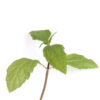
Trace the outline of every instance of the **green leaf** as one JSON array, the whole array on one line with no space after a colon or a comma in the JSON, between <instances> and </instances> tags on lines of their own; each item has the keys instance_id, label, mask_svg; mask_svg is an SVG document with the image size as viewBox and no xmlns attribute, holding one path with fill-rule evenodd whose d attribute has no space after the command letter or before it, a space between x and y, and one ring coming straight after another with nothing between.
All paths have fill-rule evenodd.
<instances>
[{"instance_id":1,"label":"green leaf","mask_svg":"<svg viewBox=\"0 0 100 100\"><path fill-rule=\"evenodd\" d=\"M6 79L7 85L9 92L11 92L18 88L30 77L30 73L32 72L34 68L39 62L38 60L33 60L26 58L22 58L20 59L19 59L15 61L9 66L7 70L7 74Z\"/></svg>"},{"instance_id":2,"label":"green leaf","mask_svg":"<svg viewBox=\"0 0 100 100\"><path fill-rule=\"evenodd\" d=\"M48 44L49 40L48 42L50 35L51 37L51 32L48 30L41 30L37 31L31 31L30 34L34 40L39 40L43 42L44 44Z\"/></svg>"},{"instance_id":3,"label":"green leaf","mask_svg":"<svg viewBox=\"0 0 100 100\"><path fill-rule=\"evenodd\" d=\"M69 65L76 68L81 69L95 68L99 67L97 65L93 60L85 58L84 56L76 54L71 54L67 56L67 61L68 65Z\"/></svg>"},{"instance_id":4,"label":"green leaf","mask_svg":"<svg viewBox=\"0 0 100 100\"><path fill-rule=\"evenodd\" d=\"M44 56L46 59L53 67L54 68L64 73L66 73L67 67L66 68L67 64L67 57L65 52L64 51L64 47L63 46L59 44L57 44L50 46L46 46L43 50Z\"/></svg>"},{"instance_id":5,"label":"green leaf","mask_svg":"<svg viewBox=\"0 0 100 100\"><path fill-rule=\"evenodd\" d=\"M56 32L52 35L51 36L49 39L49 44L50 44L53 37L56 33Z\"/></svg>"}]
</instances>

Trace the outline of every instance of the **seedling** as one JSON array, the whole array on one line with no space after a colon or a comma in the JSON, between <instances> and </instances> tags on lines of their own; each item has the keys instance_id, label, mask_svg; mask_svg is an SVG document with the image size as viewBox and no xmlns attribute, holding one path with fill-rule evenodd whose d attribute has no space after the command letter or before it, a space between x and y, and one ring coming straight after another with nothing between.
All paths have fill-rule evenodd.
<instances>
[{"instance_id":1,"label":"seedling","mask_svg":"<svg viewBox=\"0 0 100 100\"><path fill-rule=\"evenodd\" d=\"M52 45L50 44L52 39L54 35L55 34L51 35L51 32L48 30L41 30L37 31L34 31L30 32L30 34L33 40L38 40L42 42L42 44L40 46L43 44L46 46L43 49L43 54L47 61L48 63L46 68L39 60L34 60L27 58L22 58L15 61L9 66L7 70L7 74L6 79L7 85L9 92L11 92L15 90L21 86L28 78L29 80L30 75L33 71L33 69L37 66L35 65L39 64L45 68L46 69L46 73L45 80L42 92L40 98L40 100L42 100L45 90L47 82L48 76L48 75L50 68L54 68L59 71L65 74L66 74L67 70L67 65L69 65L76 68L81 69L96 68L98 67L96 63L93 60L85 58L84 56L76 54L75 53L67 55L64 50L64 46L60 44L56 44Z\"/></svg>"}]
</instances>

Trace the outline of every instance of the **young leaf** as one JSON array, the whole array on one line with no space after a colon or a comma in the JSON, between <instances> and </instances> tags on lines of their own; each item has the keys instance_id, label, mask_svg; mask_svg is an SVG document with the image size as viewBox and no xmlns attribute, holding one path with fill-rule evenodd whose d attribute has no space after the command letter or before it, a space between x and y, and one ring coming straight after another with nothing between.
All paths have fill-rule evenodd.
<instances>
[{"instance_id":1,"label":"young leaf","mask_svg":"<svg viewBox=\"0 0 100 100\"><path fill-rule=\"evenodd\" d=\"M69 65L76 68L81 69L95 68L99 67L97 65L93 60L85 58L84 56L76 54L71 54L67 56L67 61L68 65Z\"/></svg>"},{"instance_id":2,"label":"young leaf","mask_svg":"<svg viewBox=\"0 0 100 100\"><path fill-rule=\"evenodd\" d=\"M26 58L22 58L20 59L19 59L15 61L9 66L7 70L7 74L6 79L7 85L9 92L11 92L18 88L30 77L30 73L32 72L34 68L39 62L38 60L33 60Z\"/></svg>"},{"instance_id":3,"label":"young leaf","mask_svg":"<svg viewBox=\"0 0 100 100\"><path fill-rule=\"evenodd\" d=\"M67 57L65 52L64 51L64 47L63 46L59 44L57 44L50 46L46 46L43 50L44 56L46 59L53 67L54 68L64 73L66 73L67 67L66 69L67 63Z\"/></svg>"},{"instance_id":4,"label":"young leaf","mask_svg":"<svg viewBox=\"0 0 100 100\"><path fill-rule=\"evenodd\" d=\"M51 36L49 39L49 44L50 44L53 37L56 33L56 32L52 35Z\"/></svg>"},{"instance_id":5,"label":"young leaf","mask_svg":"<svg viewBox=\"0 0 100 100\"><path fill-rule=\"evenodd\" d=\"M48 30L41 30L37 31L31 31L30 34L34 40L39 40L43 42L44 44L48 44L49 40L48 42L50 35L51 37L51 32Z\"/></svg>"}]
</instances>

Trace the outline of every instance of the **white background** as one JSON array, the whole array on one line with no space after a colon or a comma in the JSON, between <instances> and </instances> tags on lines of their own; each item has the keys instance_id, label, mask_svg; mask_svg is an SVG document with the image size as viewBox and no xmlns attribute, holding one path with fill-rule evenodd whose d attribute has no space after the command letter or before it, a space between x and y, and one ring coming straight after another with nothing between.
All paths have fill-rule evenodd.
<instances>
[{"instance_id":1,"label":"white background","mask_svg":"<svg viewBox=\"0 0 100 100\"><path fill-rule=\"evenodd\" d=\"M46 65L46 61L43 56L42 51L43 47L39 49L38 47L41 42L35 41L33 41L29 35L30 30L50 29L52 33L57 32L57 33L53 39L52 44L57 43L63 44L65 48L65 52L68 54L72 53L76 53L84 55L85 57L93 59L100 67L100 0L0 0L0 100L39 100L39 97L41 93L44 81L45 75L45 69L38 65L37 68L35 68L33 73L31 74L30 79L25 82L26 83L22 85L22 87L11 93L8 92L6 85L5 76L6 78L6 72L7 68L11 62L22 57L26 57L34 59L39 59L42 63ZM51 69L49 74L49 78L47 86L43 100L100 100L100 68L96 69L82 70L75 69L71 67L68 66L68 71L66 75L65 75L54 69Z\"/></svg>"}]
</instances>

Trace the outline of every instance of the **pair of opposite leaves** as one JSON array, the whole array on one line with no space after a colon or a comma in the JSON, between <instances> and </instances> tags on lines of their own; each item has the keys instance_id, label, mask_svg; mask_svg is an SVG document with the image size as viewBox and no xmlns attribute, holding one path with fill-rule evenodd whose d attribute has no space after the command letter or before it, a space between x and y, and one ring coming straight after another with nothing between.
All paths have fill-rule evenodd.
<instances>
[{"instance_id":1,"label":"pair of opposite leaves","mask_svg":"<svg viewBox=\"0 0 100 100\"><path fill-rule=\"evenodd\" d=\"M76 68L81 69L93 68L97 68L98 67L94 61L90 59L88 59L81 55L75 54L71 54L67 55L64 51L64 47L62 45L58 44L50 45L50 43L54 34L52 36L51 33L49 30L41 30L39 31L34 31L30 32L30 36L31 35L33 40L38 40L42 41L42 44L40 45L44 44L46 45L43 50L43 54L46 59L51 65L54 68L58 70L63 73L66 73L67 71L67 65L69 65ZM34 67L38 64L42 65L41 64L40 61L36 60L34 60L26 58L23 58L19 59L15 61L9 66L7 70L7 74L6 79L7 85L9 92L11 92L18 88L30 77L30 73L33 72Z\"/></svg>"}]
</instances>

